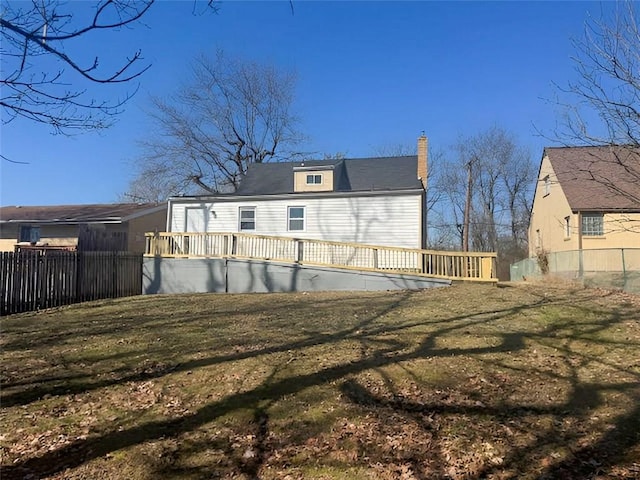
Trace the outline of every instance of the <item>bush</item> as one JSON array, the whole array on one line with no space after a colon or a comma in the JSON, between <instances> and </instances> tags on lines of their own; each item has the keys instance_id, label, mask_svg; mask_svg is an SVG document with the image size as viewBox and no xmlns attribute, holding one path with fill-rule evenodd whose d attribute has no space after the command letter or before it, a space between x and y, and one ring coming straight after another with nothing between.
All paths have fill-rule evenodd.
<instances>
[{"instance_id":1,"label":"bush","mask_svg":"<svg viewBox=\"0 0 640 480\"><path fill-rule=\"evenodd\" d=\"M544 250L540 250L537 254L537 262L540 269L541 273L545 275L549 273L549 265L548 252Z\"/></svg>"}]
</instances>

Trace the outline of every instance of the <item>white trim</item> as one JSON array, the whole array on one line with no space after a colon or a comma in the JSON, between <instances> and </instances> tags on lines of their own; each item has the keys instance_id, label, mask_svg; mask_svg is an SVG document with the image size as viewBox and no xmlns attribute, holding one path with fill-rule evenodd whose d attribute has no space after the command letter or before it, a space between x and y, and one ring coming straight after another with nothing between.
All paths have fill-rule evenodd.
<instances>
[{"instance_id":1,"label":"white trim","mask_svg":"<svg viewBox=\"0 0 640 480\"><path fill-rule=\"evenodd\" d=\"M172 201L170 198L167 203L167 207L166 226L166 232L170 232L171 230L173 211L172 205Z\"/></svg>"},{"instance_id":2,"label":"white trim","mask_svg":"<svg viewBox=\"0 0 640 480\"><path fill-rule=\"evenodd\" d=\"M329 165L321 165L303 166L305 165L298 166L294 166L293 169L294 172L301 171L317 171L334 170L336 166L336 164L331 164Z\"/></svg>"}]
</instances>

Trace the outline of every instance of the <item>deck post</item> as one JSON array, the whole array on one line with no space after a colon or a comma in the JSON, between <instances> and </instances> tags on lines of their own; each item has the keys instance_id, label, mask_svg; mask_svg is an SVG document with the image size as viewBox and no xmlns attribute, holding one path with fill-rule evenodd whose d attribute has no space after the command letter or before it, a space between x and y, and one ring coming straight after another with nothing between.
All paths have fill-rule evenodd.
<instances>
[{"instance_id":1,"label":"deck post","mask_svg":"<svg viewBox=\"0 0 640 480\"><path fill-rule=\"evenodd\" d=\"M493 258L491 257L483 257L481 260L481 271L479 277L482 279L491 279L492 277Z\"/></svg>"},{"instance_id":2,"label":"deck post","mask_svg":"<svg viewBox=\"0 0 640 480\"><path fill-rule=\"evenodd\" d=\"M295 253L296 263L299 263L303 262L304 258L304 243L301 239L297 239L295 240L296 244L296 251Z\"/></svg>"},{"instance_id":3,"label":"deck post","mask_svg":"<svg viewBox=\"0 0 640 480\"><path fill-rule=\"evenodd\" d=\"M226 257L227 255L228 257L229 245L230 241L229 240L229 235L224 235L223 238L222 255Z\"/></svg>"}]
</instances>

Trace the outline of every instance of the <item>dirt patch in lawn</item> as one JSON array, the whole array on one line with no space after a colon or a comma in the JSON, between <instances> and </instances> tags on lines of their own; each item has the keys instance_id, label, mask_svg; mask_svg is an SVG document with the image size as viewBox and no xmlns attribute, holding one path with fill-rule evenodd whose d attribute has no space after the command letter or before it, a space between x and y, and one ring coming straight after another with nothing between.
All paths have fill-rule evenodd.
<instances>
[{"instance_id":1,"label":"dirt patch in lawn","mask_svg":"<svg viewBox=\"0 0 640 480\"><path fill-rule=\"evenodd\" d=\"M92 303L2 318L1 411L2 478L253 479L440 479L570 478L627 479L640 477L640 301L636 296L557 283L495 286L465 285L422 291L285 294L151 296Z\"/></svg>"}]
</instances>

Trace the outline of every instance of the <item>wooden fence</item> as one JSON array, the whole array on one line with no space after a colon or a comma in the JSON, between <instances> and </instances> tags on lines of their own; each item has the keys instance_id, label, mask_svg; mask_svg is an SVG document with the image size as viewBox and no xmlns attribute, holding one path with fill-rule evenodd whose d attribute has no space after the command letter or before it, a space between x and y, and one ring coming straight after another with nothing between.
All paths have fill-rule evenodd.
<instances>
[{"instance_id":1,"label":"wooden fence","mask_svg":"<svg viewBox=\"0 0 640 480\"><path fill-rule=\"evenodd\" d=\"M403 248L350 243L268 236L239 233L155 233L147 235L146 256L182 257L221 257L250 258L352 269L397 273L407 273L454 280L467 280L496 282L496 254L481 252L454 252Z\"/></svg>"},{"instance_id":2,"label":"wooden fence","mask_svg":"<svg viewBox=\"0 0 640 480\"><path fill-rule=\"evenodd\" d=\"M121 252L127 250L128 246L128 236L127 232L112 231L104 229L104 225L100 225L101 228L91 225L79 225L77 251L96 252L98 251L103 252Z\"/></svg>"},{"instance_id":3,"label":"wooden fence","mask_svg":"<svg viewBox=\"0 0 640 480\"><path fill-rule=\"evenodd\" d=\"M76 252L54 251L27 251L19 253L9 252L0 252L0 314L4 315L99 299L138 295L142 293L142 255L125 252Z\"/></svg>"}]
</instances>

